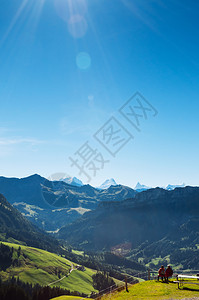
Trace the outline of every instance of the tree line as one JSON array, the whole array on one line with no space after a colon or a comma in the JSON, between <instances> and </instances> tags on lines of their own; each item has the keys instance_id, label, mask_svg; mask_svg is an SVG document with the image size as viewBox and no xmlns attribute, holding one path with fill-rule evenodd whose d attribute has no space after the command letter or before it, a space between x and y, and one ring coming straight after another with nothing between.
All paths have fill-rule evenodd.
<instances>
[{"instance_id":1,"label":"tree line","mask_svg":"<svg viewBox=\"0 0 199 300\"><path fill-rule=\"evenodd\" d=\"M83 293L75 292L70 292L70 290L60 289L62 288L57 287L53 287L45 286L43 287L38 284L34 285L20 281L19 278L16 278L12 277L11 279L5 282L0 281L0 299L3 300L12 300L10 299L19 300L48 300L52 298L57 297L64 295L70 295L75 296L86 297L87 295Z\"/></svg>"}]
</instances>

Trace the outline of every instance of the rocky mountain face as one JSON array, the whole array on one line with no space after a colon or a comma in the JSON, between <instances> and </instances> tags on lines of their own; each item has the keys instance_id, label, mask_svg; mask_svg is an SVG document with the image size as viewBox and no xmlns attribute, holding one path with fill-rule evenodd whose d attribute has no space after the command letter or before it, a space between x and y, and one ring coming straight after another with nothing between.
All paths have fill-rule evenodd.
<instances>
[{"instance_id":1,"label":"rocky mountain face","mask_svg":"<svg viewBox=\"0 0 199 300\"><path fill-rule=\"evenodd\" d=\"M129 199L119 202L102 202L96 210L85 214L78 220L74 223L64 227L58 232L59 238L68 240L72 245L91 250L100 250L105 249L109 250L120 244L130 243L134 255L134 259L139 255L144 257L148 250L146 257L152 256L156 253L157 257L164 252L164 256L173 254L176 250L179 257L181 249L195 247L199 240L199 188L195 187L187 187L183 188L177 188L171 192L160 188L152 189L142 192L136 194L134 198Z\"/></svg>"},{"instance_id":2,"label":"rocky mountain face","mask_svg":"<svg viewBox=\"0 0 199 300\"><path fill-rule=\"evenodd\" d=\"M112 186L104 190L98 190L89 185L77 186L71 185L61 181L50 181L38 175L34 175L21 179L0 177L0 191L7 199L14 206L25 216L38 226L48 231L55 231L66 224L74 221L85 213L96 208L98 204L104 201L120 201L135 196L136 191L128 187L120 185Z\"/></svg>"}]
</instances>

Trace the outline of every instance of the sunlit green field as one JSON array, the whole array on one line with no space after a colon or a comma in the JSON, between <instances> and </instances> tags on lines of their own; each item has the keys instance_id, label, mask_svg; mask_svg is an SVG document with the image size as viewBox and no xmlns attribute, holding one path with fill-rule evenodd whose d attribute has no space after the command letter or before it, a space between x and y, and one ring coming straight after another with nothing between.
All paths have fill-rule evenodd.
<instances>
[{"instance_id":1,"label":"sunlit green field","mask_svg":"<svg viewBox=\"0 0 199 300\"><path fill-rule=\"evenodd\" d=\"M186 284L182 290L177 288L177 284L173 283L165 283L154 281L144 281L146 282L139 283L129 287L129 293L128 293L124 290L120 292L115 292L114 294L110 295L106 295L101 299L103 300L107 299L118 300L134 299L143 300L153 299L157 300L170 299L181 299L187 297L199 297L199 286Z\"/></svg>"},{"instance_id":2,"label":"sunlit green field","mask_svg":"<svg viewBox=\"0 0 199 300\"><path fill-rule=\"evenodd\" d=\"M84 251L81 251L72 249L72 253L76 254L77 255L83 256L84 255Z\"/></svg>"},{"instance_id":3,"label":"sunlit green field","mask_svg":"<svg viewBox=\"0 0 199 300\"><path fill-rule=\"evenodd\" d=\"M39 249L31 247L20 245L21 249L21 254L19 258L19 266L12 267L14 266L9 267L6 271L0 271L0 275L3 280L5 280L12 277L12 276L19 277L20 280L34 284L39 284L44 286L54 282L62 278L62 280L50 285L51 287L56 286L67 289L71 291L77 291L81 293L89 294L93 291L97 291L92 287L92 276L96 271L86 268L86 272L75 270L70 274L69 273L71 266L75 264L64 258L55 254ZM10 247L14 247L13 258L18 258L17 253L19 246L18 244L8 243L4 242L4 244Z\"/></svg>"},{"instance_id":4,"label":"sunlit green field","mask_svg":"<svg viewBox=\"0 0 199 300\"><path fill-rule=\"evenodd\" d=\"M64 278L62 281L58 282L54 285L51 286L58 286L66 288L70 290L71 291L78 291L82 293L89 294L93 291L97 292L98 291L94 289L92 285L92 275L96 273L96 272L91 270L91 269L86 268L86 271L82 272L82 271L75 270L71 273L69 277Z\"/></svg>"}]
</instances>

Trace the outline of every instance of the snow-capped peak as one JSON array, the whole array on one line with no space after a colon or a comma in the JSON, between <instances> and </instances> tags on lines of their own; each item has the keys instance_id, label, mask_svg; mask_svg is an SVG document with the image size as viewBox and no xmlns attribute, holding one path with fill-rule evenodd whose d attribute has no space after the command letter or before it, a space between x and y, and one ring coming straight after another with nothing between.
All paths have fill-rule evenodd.
<instances>
[{"instance_id":1,"label":"snow-capped peak","mask_svg":"<svg viewBox=\"0 0 199 300\"><path fill-rule=\"evenodd\" d=\"M75 177L66 176L68 177L61 178L60 181L62 181L68 184L76 186L83 186L83 185L82 181Z\"/></svg>"},{"instance_id":2,"label":"snow-capped peak","mask_svg":"<svg viewBox=\"0 0 199 300\"><path fill-rule=\"evenodd\" d=\"M137 191L143 191L151 188L145 185L143 185L138 182L135 187L134 189Z\"/></svg>"},{"instance_id":3,"label":"snow-capped peak","mask_svg":"<svg viewBox=\"0 0 199 300\"><path fill-rule=\"evenodd\" d=\"M98 189L107 189L111 186L116 186L117 185L116 181L112 178L111 179L107 179L104 183L99 186Z\"/></svg>"},{"instance_id":4,"label":"snow-capped peak","mask_svg":"<svg viewBox=\"0 0 199 300\"><path fill-rule=\"evenodd\" d=\"M167 185L166 190L174 190L176 188L182 188L186 186L186 184L184 183L180 185L170 185L172 184Z\"/></svg>"}]
</instances>

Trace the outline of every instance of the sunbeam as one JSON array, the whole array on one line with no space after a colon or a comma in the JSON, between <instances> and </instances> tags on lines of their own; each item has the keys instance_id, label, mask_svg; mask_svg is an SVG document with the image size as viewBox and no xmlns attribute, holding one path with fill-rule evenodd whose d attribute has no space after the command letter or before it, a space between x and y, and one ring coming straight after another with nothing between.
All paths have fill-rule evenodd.
<instances>
[{"instance_id":1,"label":"sunbeam","mask_svg":"<svg viewBox=\"0 0 199 300\"><path fill-rule=\"evenodd\" d=\"M37 29L36 28L40 19L44 4L45 4L46 0L39 0L41 1L36 1L31 5L33 6L31 16L30 15L28 25L32 27L33 31Z\"/></svg>"},{"instance_id":2,"label":"sunbeam","mask_svg":"<svg viewBox=\"0 0 199 300\"><path fill-rule=\"evenodd\" d=\"M10 25L7 30L2 39L0 42L0 44L1 46L6 39L12 30L19 18L23 12L28 2L28 0L23 0L22 4L21 5L17 11L17 12L14 17L10 24Z\"/></svg>"},{"instance_id":3,"label":"sunbeam","mask_svg":"<svg viewBox=\"0 0 199 300\"><path fill-rule=\"evenodd\" d=\"M23 0L23 1L17 11L9 26L7 30L0 41L0 47L4 43L11 33L16 26L19 21L19 20L24 14L24 18L28 18L28 25L30 22L30 25L36 28L38 22L45 2L45 0L35 1ZM32 15L28 16L28 14L30 11ZM28 11L25 13L26 9Z\"/></svg>"},{"instance_id":4,"label":"sunbeam","mask_svg":"<svg viewBox=\"0 0 199 300\"><path fill-rule=\"evenodd\" d=\"M122 0L122 3L126 6L128 10L132 12L138 19L152 30L156 32L157 32L157 29L155 25L154 18L155 17L159 17L156 15L154 16L154 11L150 10L152 9L152 6L148 4L150 4L150 2L145 2L126 0ZM156 4L161 5L161 1L156 0Z\"/></svg>"}]
</instances>

